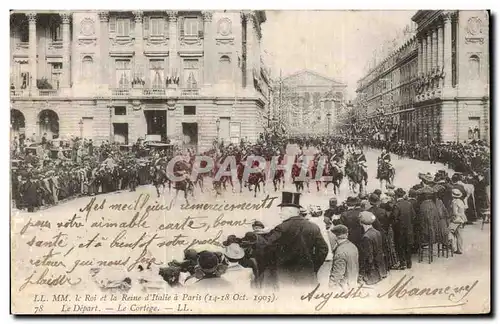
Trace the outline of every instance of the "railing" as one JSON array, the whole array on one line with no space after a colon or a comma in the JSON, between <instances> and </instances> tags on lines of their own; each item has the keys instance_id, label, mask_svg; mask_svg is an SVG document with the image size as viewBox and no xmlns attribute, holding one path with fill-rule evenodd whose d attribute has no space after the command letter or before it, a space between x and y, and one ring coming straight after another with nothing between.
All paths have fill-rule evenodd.
<instances>
[{"instance_id":1,"label":"railing","mask_svg":"<svg viewBox=\"0 0 500 324\"><path fill-rule=\"evenodd\" d=\"M52 41L48 43L48 48L49 50L56 49L62 49L63 47L63 41Z\"/></svg>"},{"instance_id":2,"label":"railing","mask_svg":"<svg viewBox=\"0 0 500 324\"><path fill-rule=\"evenodd\" d=\"M50 97L57 96L59 91L57 90L59 89L44 89L42 90L38 90L38 91L39 96L48 97L46 96Z\"/></svg>"},{"instance_id":3,"label":"railing","mask_svg":"<svg viewBox=\"0 0 500 324\"><path fill-rule=\"evenodd\" d=\"M126 96L130 95L130 89L112 89L112 95L115 96Z\"/></svg>"},{"instance_id":4,"label":"railing","mask_svg":"<svg viewBox=\"0 0 500 324\"><path fill-rule=\"evenodd\" d=\"M181 92L181 96L198 96L199 94L199 89L192 88L188 88L186 89L182 89Z\"/></svg>"},{"instance_id":5,"label":"railing","mask_svg":"<svg viewBox=\"0 0 500 324\"><path fill-rule=\"evenodd\" d=\"M11 92L10 92L12 97L20 97L24 95L25 95L25 90L21 90L23 89L19 90L11 90Z\"/></svg>"},{"instance_id":6,"label":"railing","mask_svg":"<svg viewBox=\"0 0 500 324\"><path fill-rule=\"evenodd\" d=\"M28 49L29 47L29 42L20 42L16 44L16 47L19 49Z\"/></svg>"},{"instance_id":7,"label":"railing","mask_svg":"<svg viewBox=\"0 0 500 324\"><path fill-rule=\"evenodd\" d=\"M161 88L152 88L148 89L144 89L143 91L143 94L147 96L159 96L164 95L166 94L166 90Z\"/></svg>"}]
</instances>

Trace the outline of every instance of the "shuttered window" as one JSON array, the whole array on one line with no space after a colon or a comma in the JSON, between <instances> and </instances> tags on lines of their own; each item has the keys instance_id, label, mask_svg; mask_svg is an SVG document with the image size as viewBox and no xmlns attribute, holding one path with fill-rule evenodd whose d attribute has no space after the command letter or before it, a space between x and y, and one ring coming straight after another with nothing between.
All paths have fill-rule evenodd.
<instances>
[{"instance_id":1,"label":"shuttered window","mask_svg":"<svg viewBox=\"0 0 500 324\"><path fill-rule=\"evenodd\" d=\"M131 23L130 19L126 18L118 18L116 21L116 32L117 36L124 36L122 37L130 36L130 28Z\"/></svg>"},{"instance_id":2,"label":"shuttered window","mask_svg":"<svg viewBox=\"0 0 500 324\"><path fill-rule=\"evenodd\" d=\"M165 31L164 22L165 22L163 18L151 18L150 21L151 28L150 31L150 35L153 36L163 36Z\"/></svg>"}]
</instances>

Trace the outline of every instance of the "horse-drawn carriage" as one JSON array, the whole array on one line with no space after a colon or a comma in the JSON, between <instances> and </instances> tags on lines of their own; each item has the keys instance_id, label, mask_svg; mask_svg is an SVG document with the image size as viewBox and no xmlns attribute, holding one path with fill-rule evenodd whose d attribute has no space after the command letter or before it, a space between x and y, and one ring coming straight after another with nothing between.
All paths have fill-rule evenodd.
<instances>
[{"instance_id":1,"label":"horse-drawn carriage","mask_svg":"<svg viewBox=\"0 0 500 324\"><path fill-rule=\"evenodd\" d=\"M165 152L166 157L170 159L174 156L175 148L176 147L172 144L168 144L159 142L148 142L144 145L150 150L161 151Z\"/></svg>"}]
</instances>

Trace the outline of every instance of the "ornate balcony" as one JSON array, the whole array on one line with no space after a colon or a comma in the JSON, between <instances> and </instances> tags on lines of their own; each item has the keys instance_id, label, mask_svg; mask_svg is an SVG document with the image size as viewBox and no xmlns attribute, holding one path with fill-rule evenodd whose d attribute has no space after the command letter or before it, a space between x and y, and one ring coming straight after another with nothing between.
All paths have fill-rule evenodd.
<instances>
[{"instance_id":1,"label":"ornate balcony","mask_svg":"<svg viewBox=\"0 0 500 324\"><path fill-rule=\"evenodd\" d=\"M199 96L200 89L194 88L184 88L186 89L181 89L181 96Z\"/></svg>"},{"instance_id":2,"label":"ornate balcony","mask_svg":"<svg viewBox=\"0 0 500 324\"><path fill-rule=\"evenodd\" d=\"M38 95L42 97L53 97L58 95L59 94L59 90L57 89L44 89L42 90L38 90Z\"/></svg>"},{"instance_id":3,"label":"ornate balcony","mask_svg":"<svg viewBox=\"0 0 500 324\"><path fill-rule=\"evenodd\" d=\"M147 89L143 89L143 95L148 96L162 96L166 95L166 90L162 88L151 88Z\"/></svg>"},{"instance_id":4,"label":"ornate balcony","mask_svg":"<svg viewBox=\"0 0 500 324\"><path fill-rule=\"evenodd\" d=\"M129 96L130 94L130 89L123 88L120 88L116 89L111 89L112 95L113 96Z\"/></svg>"}]
</instances>

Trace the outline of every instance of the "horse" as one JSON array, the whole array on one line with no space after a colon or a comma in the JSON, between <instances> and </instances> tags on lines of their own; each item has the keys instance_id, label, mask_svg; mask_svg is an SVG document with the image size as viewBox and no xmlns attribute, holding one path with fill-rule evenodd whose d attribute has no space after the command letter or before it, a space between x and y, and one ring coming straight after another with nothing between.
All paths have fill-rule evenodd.
<instances>
[{"instance_id":1,"label":"horse","mask_svg":"<svg viewBox=\"0 0 500 324\"><path fill-rule=\"evenodd\" d=\"M292 178L297 192L300 192L304 190L304 182L306 182L308 192L310 192L309 186L309 182L307 181L307 177L311 175L309 170L306 171L306 180L297 180L297 178L299 178L302 171L302 167L297 164L294 164L292 168Z\"/></svg>"},{"instance_id":2,"label":"horse","mask_svg":"<svg viewBox=\"0 0 500 324\"><path fill-rule=\"evenodd\" d=\"M367 174L359 164L354 162L352 159L348 159L345 168L345 173L349 180L349 186L352 192L356 194L357 192L357 187L359 184L359 191L362 193L367 185ZM364 187L363 185L364 182Z\"/></svg>"},{"instance_id":3,"label":"horse","mask_svg":"<svg viewBox=\"0 0 500 324\"><path fill-rule=\"evenodd\" d=\"M194 183L189 179L188 175L190 175L192 166L187 162L180 162L176 163L173 170L176 177L182 176L183 174L185 175L183 179L179 181L174 181L174 189L176 189L176 192L174 200L176 200L179 191L184 191L184 197L187 203L189 203L187 198L189 192L194 199Z\"/></svg>"},{"instance_id":4,"label":"horse","mask_svg":"<svg viewBox=\"0 0 500 324\"><path fill-rule=\"evenodd\" d=\"M276 170L273 177L273 184L276 192L282 183L282 189L286 188L285 187L285 176L284 170L280 169L281 170ZM281 164L284 159L283 155L280 155L279 159L278 157L278 164Z\"/></svg>"},{"instance_id":5,"label":"horse","mask_svg":"<svg viewBox=\"0 0 500 324\"><path fill-rule=\"evenodd\" d=\"M150 170L150 175L152 179L153 184L156 189L158 199L160 196L160 187L164 187L163 188L164 191L166 187L165 184L168 183L169 191L170 193L172 183L167 174L161 167L152 166Z\"/></svg>"},{"instance_id":6,"label":"horse","mask_svg":"<svg viewBox=\"0 0 500 324\"><path fill-rule=\"evenodd\" d=\"M257 190L261 190L260 184L262 183L262 187L264 192L265 192L265 184L266 178L265 173L262 169L260 172L254 173L249 174L247 182L249 191L253 191L252 190L251 186L255 186L254 193L254 198L255 198L257 194Z\"/></svg>"},{"instance_id":7,"label":"horse","mask_svg":"<svg viewBox=\"0 0 500 324\"><path fill-rule=\"evenodd\" d=\"M392 184L394 180L395 174L395 169L387 163L385 162L381 162L378 167L377 174L377 179L379 179L380 183L380 187L382 190L383 186L383 182L385 181L387 186L387 184Z\"/></svg>"},{"instance_id":8,"label":"horse","mask_svg":"<svg viewBox=\"0 0 500 324\"><path fill-rule=\"evenodd\" d=\"M331 163L327 163L324 171L325 175L331 177L331 180L325 183L325 189L327 190L329 184L331 183L333 186L334 193L335 195L340 194L340 186L343 180L344 175L341 169L336 165L332 165Z\"/></svg>"}]
</instances>

